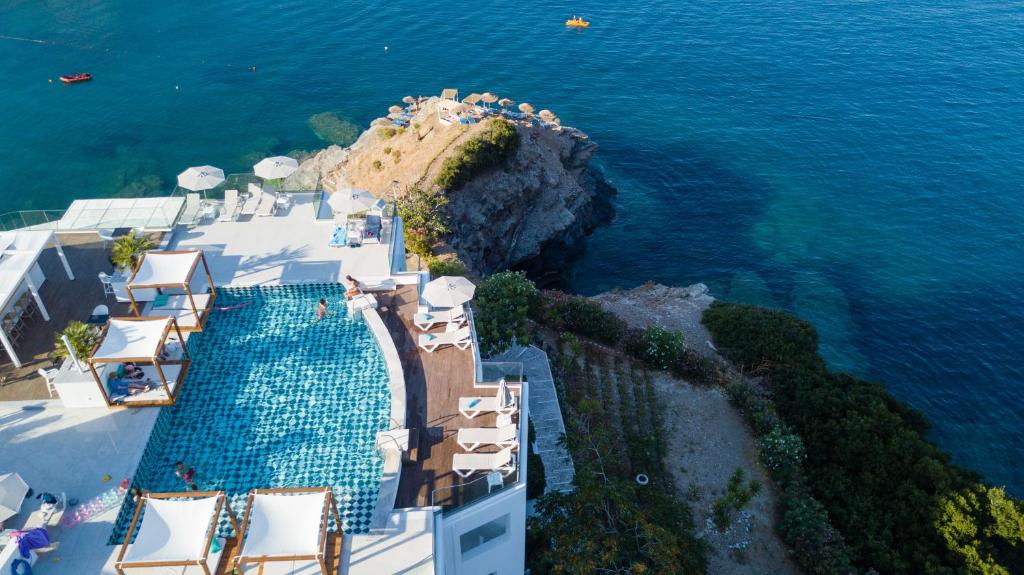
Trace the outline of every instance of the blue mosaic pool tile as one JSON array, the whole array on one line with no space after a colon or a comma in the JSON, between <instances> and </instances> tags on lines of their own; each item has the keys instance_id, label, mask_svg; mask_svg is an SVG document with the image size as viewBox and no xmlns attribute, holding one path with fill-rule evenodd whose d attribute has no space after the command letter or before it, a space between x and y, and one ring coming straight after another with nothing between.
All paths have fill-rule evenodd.
<instances>
[{"instance_id":1,"label":"blue mosaic pool tile","mask_svg":"<svg viewBox=\"0 0 1024 575\"><path fill-rule=\"evenodd\" d=\"M387 369L375 339L359 317L347 316L342 284L306 284L280 287L219 288L215 307L204 331L191 336L187 345L194 360L175 406L161 409L132 484L148 491L183 491L186 485L174 475L174 462L181 460L196 468L198 485L204 490L227 490L235 513L242 514L249 489L332 485L335 492L344 533L366 533L377 501L383 461L375 446L376 433L389 427L390 403ZM112 544L121 542L131 517L131 505L125 505L109 539ZM319 298L328 300L329 314L323 321L314 321ZM227 519L221 521L221 535L231 535Z\"/></svg>"}]
</instances>

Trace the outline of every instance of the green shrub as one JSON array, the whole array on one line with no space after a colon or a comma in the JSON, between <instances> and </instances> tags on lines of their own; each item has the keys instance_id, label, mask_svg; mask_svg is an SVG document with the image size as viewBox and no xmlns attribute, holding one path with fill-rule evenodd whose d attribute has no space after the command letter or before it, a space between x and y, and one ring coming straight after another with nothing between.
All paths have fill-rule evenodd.
<instances>
[{"instance_id":1,"label":"green shrub","mask_svg":"<svg viewBox=\"0 0 1024 575\"><path fill-rule=\"evenodd\" d=\"M855 572L852 568L848 550L842 537L830 524L827 512L823 506L802 488L795 487L785 490L780 500L780 519L778 529L780 536L793 553L794 560L808 573L815 575L846 575Z\"/></svg>"},{"instance_id":2,"label":"green shrub","mask_svg":"<svg viewBox=\"0 0 1024 575\"><path fill-rule=\"evenodd\" d=\"M401 198L396 202L396 210L403 223L407 250L411 252L426 258L432 254L432 245L449 232L449 220L445 207L448 201L447 197L437 191L418 188L412 188Z\"/></svg>"},{"instance_id":3,"label":"green shrub","mask_svg":"<svg viewBox=\"0 0 1024 575\"><path fill-rule=\"evenodd\" d=\"M627 337L626 351L655 369L667 370L674 369L684 361L686 352L683 332L668 330L655 325L651 325L641 332L631 330Z\"/></svg>"},{"instance_id":4,"label":"green shrub","mask_svg":"<svg viewBox=\"0 0 1024 575\"><path fill-rule=\"evenodd\" d=\"M724 494L713 502L713 516L716 526L720 529L726 529L731 522L732 515L744 507L760 489L760 483L752 481L748 484L744 485L744 471L738 467L730 477Z\"/></svg>"},{"instance_id":5,"label":"green shrub","mask_svg":"<svg viewBox=\"0 0 1024 575\"><path fill-rule=\"evenodd\" d=\"M373 167L378 171L382 171L383 169L383 163L379 160L374 160L372 164Z\"/></svg>"},{"instance_id":6,"label":"green shrub","mask_svg":"<svg viewBox=\"0 0 1024 575\"><path fill-rule=\"evenodd\" d=\"M536 288L523 272L506 271L489 276L477 288L475 298L477 314L475 319L481 354L485 357L501 352L509 348L515 340L522 342L529 342L528 317L530 307L535 304L538 293Z\"/></svg>"},{"instance_id":7,"label":"green shrub","mask_svg":"<svg viewBox=\"0 0 1024 575\"><path fill-rule=\"evenodd\" d=\"M431 277L435 279L442 276L463 276L466 272L466 266L458 257L446 258L441 258L437 257L431 259L428 266Z\"/></svg>"},{"instance_id":8,"label":"green shrub","mask_svg":"<svg viewBox=\"0 0 1024 575\"><path fill-rule=\"evenodd\" d=\"M765 435L779 425L779 418L771 401L760 393L758 389L744 381L737 381L726 385L726 391L731 401L745 417L757 435Z\"/></svg>"},{"instance_id":9,"label":"green shrub","mask_svg":"<svg viewBox=\"0 0 1024 575\"><path fill-rule=\"evenodd\" d=\"M972 501L968 493L990 493L975 474L958 467L923 435L928 427L925 418L890 395L883 386L843 374L829 373L816 352L816 337L810 325L782 312L715 302L703 318L718 347L737 362L762 369L779 417L802 441L806 455L802 471L808 490L790 498L783 522L787 541L805 541L810 549L837 539L832 532L817 533L825 517L845 536L849 560L855 567L886 573L1008 573L1024 564L1024 545L1019 543L1024 524L1020 501L1006 496L994 520L990 506ZM993 527L1008 524L1023 526L1017 531ZM801 481L791 481L790 490L802 489ZM798 550L801 563L815 563ZM742 394L729 392L734 399Z\"/></svg>"},{"instance_id":10,"label":"green shrub","mask_svg":"<svg viewBox=\"0 0 1024 575\"><path fill-rule=\"evenodd\" d=\"M155 247L155 243L148 236L131 233L117 239L112 246L110 260L115 267L122 270L133 269L143 254Z\"/></svg>"},{"instance_id":11,"label":"green shrub","mask_svg":"<svg viewBox=\"0 0 1024 575\"><path fill-rule=\"evenodd\" d=\"M774 478L782 485L799 478L805 454L803 443L799 436L790 432L784 424L778 424L775 428L758 439L758 447L761 462L768 468Z\"/></svg>"},{"instance_id":12,"label":"green shrub","mask_svg":"<svg viewBox=\"0 0 1024 575\"><path fill-rule=\"evenodd\" d=\"M392 153L392 149L394 149L390 146L385 146L383 149L384 154L389 155Z\"/></svg>"},{"instance_id":13,"label":"green shrub","mask_svg":"<svg viewBox=\"0 0 1024 575\"><path fill-rule=\"evenodd\" d=\"M397 135L404 133L404 128L397 127L391 126L386 126L377 131L378 137L382 140L388 140Z\"/></svg>"},{"instance_id":14,"label":"green shrub","mask_svg":"<svg viewBox=\"0 0 1024 575\"><path fill-rule=\"evenodd\" d=\"M815 329L811 324L785 312L746 305L716 301L705 311L702 321L714 337L715 344L722 353L741 368L749 370L758 368L765 364L792 364L797 363L817 367L823 366L823 362L817 355L818 338Z\"/></svg>"},{"instance_id":15,"label":"green shrub","mask_svg":"<svg viewBox=\"0 0 1024 575\"><path fill-rule=\"evenodd\" d=\"M70 321L64 329L54 335L54 349L52 354L55 360L60 361L67 359L70 355L60 336L66 335L79 360L84 362L91 356L93 348L98 340L100 331L99 327L77 321Z\"/></svg>"},{"instance_id":16,"label":"green shrub","mask_svg":"<svg viewBox=\"0 0 1024 575\"><path fill-rule=\"evenodd\" d=\"M516 152L520 143L519 135L514 125L504 119L492 119L479 135L457 147L453 154L445 159L434 183L441 188L447 190L455 190L486 170L503 164Z\"/></svg>"},{"instance_id":17,"label":"green shrub","mask_svg":"<svg viewBox=\"0 0 1024 575\"><path fill-rule=\"evenodd\" d=\"M616 315L603 309L600 305L585 297L565 294L557 291L546 290L541 292L541 297L534 311L534 319L558 331L570 331L610 346L618 345L626 331L626 323Z\"/></svg>"}]
</instances>

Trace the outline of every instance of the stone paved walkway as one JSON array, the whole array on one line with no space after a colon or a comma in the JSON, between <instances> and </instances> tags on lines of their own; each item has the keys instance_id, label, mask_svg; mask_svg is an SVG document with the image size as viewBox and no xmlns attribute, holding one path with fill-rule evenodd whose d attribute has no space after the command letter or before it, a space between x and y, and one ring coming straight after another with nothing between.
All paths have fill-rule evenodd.
<instances>
[{"instance_id":1,"label":"stone paved walkway","mask_svg":"<svg viewBox=\"0 0 1024 575\"><path fill-rule=\"evenodd\" d=\"M528 347L515 347L504 353L491 359L493 361L521 362L529 385L529 418L533 422L536 434L534 447L544 464L546 483L545 493L556 491L571 491L574 474L573 463L566 449L559 441L565 432L565 427L546 352L534 346Z\"/></svg>"}]
</instances>

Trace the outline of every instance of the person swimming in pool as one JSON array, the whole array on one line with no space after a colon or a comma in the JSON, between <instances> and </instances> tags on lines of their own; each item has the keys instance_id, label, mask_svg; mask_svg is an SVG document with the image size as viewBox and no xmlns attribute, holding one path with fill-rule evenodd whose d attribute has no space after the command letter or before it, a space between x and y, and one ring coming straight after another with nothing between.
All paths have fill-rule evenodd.
<instances>
[{"instance_id":1,"label":"person swimming in pool","mask_svg":"<svg viewBox=\"0 0 1024 575\"><path fill-rule=\"evenodd\" d=\"M323 319L327 315L328 311L327 303L325 299L320 299L317 309L316 316L316 320L317 322Z\"/></svg>"}]
</instances>

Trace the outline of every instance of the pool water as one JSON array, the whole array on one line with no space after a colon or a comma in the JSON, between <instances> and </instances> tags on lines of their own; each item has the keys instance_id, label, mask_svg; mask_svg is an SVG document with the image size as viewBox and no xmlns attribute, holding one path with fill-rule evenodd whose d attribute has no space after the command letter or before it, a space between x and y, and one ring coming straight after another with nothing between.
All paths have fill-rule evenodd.
<instances>
[{"instance_id":1,"label":"pool water","mask_svg":"<svg viewBox=\"0 0 1024 575\"><path fill-rule=\"evenodd\" d=\"M196 470L197 483L202 490L224 490L230 495L233 510L241 517L249 489L332 485L337 497L343 532L366 533L377 501L383 461L375 448L375 433L388 427L390 412L389 378L378 344L359 316L349 317L344 304L344 287L339 284L311 284L293 286L219 289L214 309L204 331L192 335L187 343L193 362L176 404L161 411L134 478L134 486L153 492L183 491L188 488L173 474L176 461L183 461ZM110 542L121 542L133 510L126 504L118 519ZM323 320L315 322L318 299L327 299L329 312ZM226 519L221 522L222 535L230 532Z\"/></svg>"}]
</instances>

